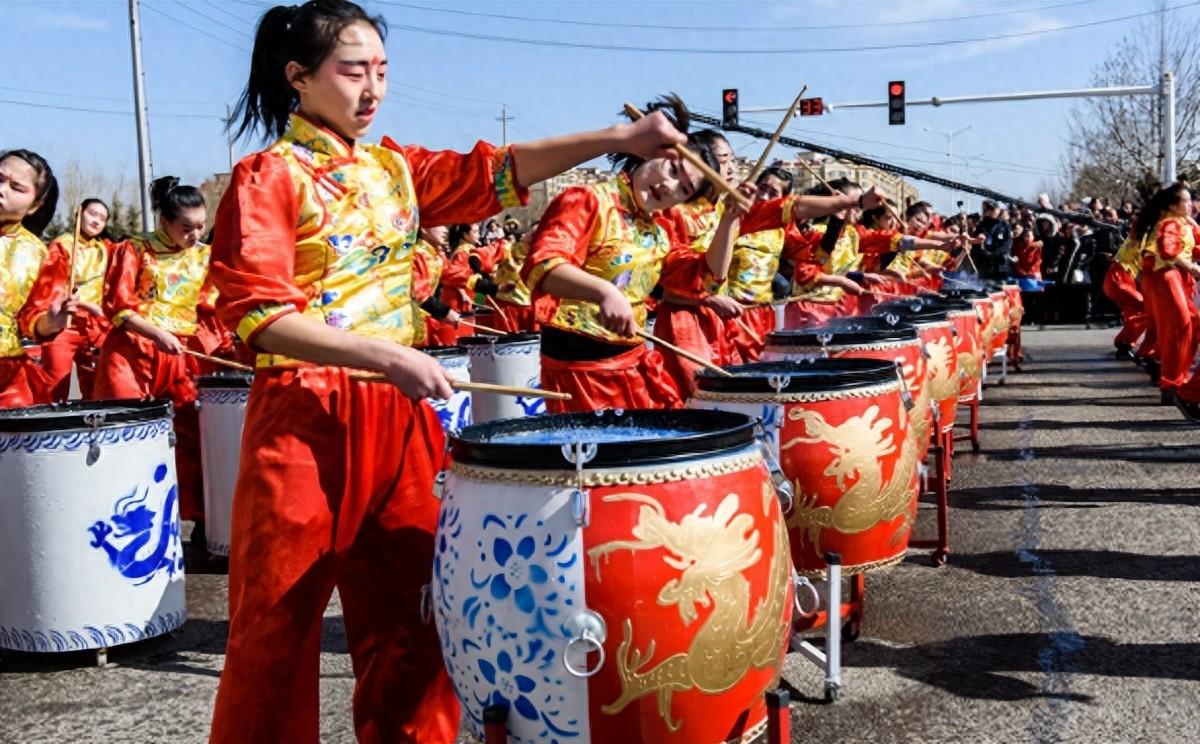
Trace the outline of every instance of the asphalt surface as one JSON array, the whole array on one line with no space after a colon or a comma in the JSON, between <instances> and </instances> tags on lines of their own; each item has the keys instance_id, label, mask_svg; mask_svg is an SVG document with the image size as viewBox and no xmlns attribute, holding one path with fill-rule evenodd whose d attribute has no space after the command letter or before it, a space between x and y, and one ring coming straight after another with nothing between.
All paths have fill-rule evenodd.
<instances>
[{"instance_id":1,"label":"asphalt surface","mask_svg":"<svg viewBox=\"0 0 1200 744\"><path fill-rule=\"evenodd\" d=\"M906 562L868 578L866 619L860 639L843 647L843 695L835 705L824 704L821 673L794 653L789 658L782 683L791 690L793 740L811 742L1041 742L1200 742L1200 429L1188 428L1174 409L1161 407L1143 375L1110 357L1111 330L1057 329L1024 334L1031 360L1002 386L989 387L983 409L982 452L961 452L954 462L950 564L935 569L924 551L912 551ZM0 742L200 741L205 738L224 651L226 582L220 564L192 561L188 574L189 622L171 636L113 649L107 667L97 668L90 654L39 655L0 651ZM337 598L327 611L321 662L322 740L353 742L349 708L353 682ZM930 535L933 515L925 504L917 531Z\"/></svg>"}]
</instances>

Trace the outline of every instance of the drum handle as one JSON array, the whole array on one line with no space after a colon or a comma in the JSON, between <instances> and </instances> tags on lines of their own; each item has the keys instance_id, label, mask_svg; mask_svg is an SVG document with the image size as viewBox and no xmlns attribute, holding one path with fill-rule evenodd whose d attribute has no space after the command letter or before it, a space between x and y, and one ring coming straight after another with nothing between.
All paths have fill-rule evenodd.
<instances>
[{"instance_id":1,"label":"drum handle","mask_svg":"<svg viewBox=\"0 0 1200 744\"><path fill-rule=\"evenodd\" d=\"M602 616L594 611L585 609L568 620L568 626L574 626L574 635L567 641L562 654L562 663L567 672L576 677L587 678L596 675L604 665L606 658L603 644L607 636L606 624ZM592 651L597 652L599 657L594 667L577 667L570 661L571 651L580 646L585 659L587 654Z\"/></svg>"},{"instance_id":2,"label":"drum handle","mask_svg":"<svg viewBox=\"0 0 1200 744\"><path fill-rule=\"evenodd\" d=\"M770 439L761 419L757 419L755 424L757 431L757 439L764 459L767 465L774 489L781 506L781 512L785 515L792 513L794 505L794 491L792 485L771 450Z\"/></svg>"},{"instance_id":3,"label":"drum handle","mask_svg":"<svg viewBox=\"0 0 1200 744\"><path fill-rule=\"evenodd\" d=\"M914 406L914 400L903 373L903 361L900 359L896 359L895 364L898 378L902 388L902 401L906 411L911 411Z\"/></svg>"},{"instance_id":4,"label":"drum handle","mask_svg":"<svg viewBox=\"0 0 1200 744\"><path fill-rule=\"evenodd\" d=\"M561 445L560 451L564 459L575 466L576 476L576 488L571 492L572 506L572 514L577 526L586 527L590 525L590 491L584 487L584 466L595 458L598 451L597 443L588 443L576 442Z\"/></svg>"},{"instance_id":5,"label":"drum handle","mask_svg":"<svg viewBox=\"0 0 1200 744\"><path fill-rule=\"evenodd\" d=\"M793 566L794 604L795 611L801 618L809 618L815 615L820 609L820 595L814 584L806 577L801 577ZM811 610L805 611L800 598L802 590L808 593L811 597Z\"/></svg>"},{"instance_id":6,"label":"drum handle","mask_svg":"<svg viewBox=\"0 0 1200 744\"><path fill-rule=\"evenodd\" d=\"M432 597L431 584L422 584L419 608L419 613L423 624L428 625L431 621L433 616L432 607Z\"/></svg>"}]
</instances>

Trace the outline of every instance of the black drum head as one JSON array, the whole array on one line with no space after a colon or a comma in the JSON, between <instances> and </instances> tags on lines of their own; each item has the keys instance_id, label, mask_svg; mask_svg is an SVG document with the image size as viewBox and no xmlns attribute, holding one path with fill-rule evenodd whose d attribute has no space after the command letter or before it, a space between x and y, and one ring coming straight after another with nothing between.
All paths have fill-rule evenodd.
<instances>
[{"instance_id":1,"label":"black drum head","mask_svg":"<svg viewBox=\"0 0 1200 744\"><path fill-rule=\"evenodd\" d=\"M171 405L170 401L115 400L88 402L78 401L0 410L0 434L40 432L92 428L89 420L96 414L103 414L103 425L135 423L157 420L171 415Z\"/></svg>"},{"instance_id":2,"label":"black drum head","mask_svg":"<svg viewBox=\"0 0 1200 744\"><path fill-rule=\"evenodd\" d=\"M812 360L769 362L763 362L725 367L732 377L720 375L710 369L697 372L695 380L699 390L716 393L734 393L777 394L833 392L872 386L898 380L894 363L882 360L853 358L835 359L820 358Z\"/></svg>"}]
</instances>

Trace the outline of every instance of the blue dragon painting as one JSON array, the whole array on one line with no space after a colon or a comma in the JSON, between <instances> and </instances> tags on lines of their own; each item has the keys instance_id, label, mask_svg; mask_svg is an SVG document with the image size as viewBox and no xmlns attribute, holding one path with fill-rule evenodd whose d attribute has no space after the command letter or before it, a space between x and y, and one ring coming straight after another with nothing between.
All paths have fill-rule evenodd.
<instances>
[{"instance_id":1,"label":"blue dragon painting","mask_svg":"<svg viewBox=\"0 0 1200 744\"><path fill-rule=\"evenodd\" d=\"M137 485L114 504L113 513L109 521L96 521L89 529L92 535L91 547L104 550L112 566L123 576L140 585L150 581L162 570L170 577L184 568L178 520L174 518L178 487L172 481L163 502L157 531L155 527L156 512L146 506L151 486L144 487L139 498ZM153 476L155 486L163 484L168 473L166 464L158 464Z\"/></svg>"}]
</instances>

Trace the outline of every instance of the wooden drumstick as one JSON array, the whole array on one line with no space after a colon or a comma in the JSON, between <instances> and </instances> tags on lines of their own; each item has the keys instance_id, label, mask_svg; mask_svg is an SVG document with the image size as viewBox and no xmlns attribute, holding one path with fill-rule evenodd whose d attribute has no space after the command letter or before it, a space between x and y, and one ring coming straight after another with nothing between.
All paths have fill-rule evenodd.
<instances>
[{"instance_id":1,"label":"wooden drumstick","mask_svg":"<svg viewBox=\"0 0 1200 744\"><path fill-rule=\"evenodd\" d=\"M493 310L497 313L502 315L503 311L494 298L490 296L484 296L490 305L489 309Z\"/></svg>"},{"instance_id":2,"label":"wooden drumstick","mask_svg":"<svg viewBox=\"0 0 1200 744\"><path fill-rule=\"evenodd\" d=\"M460 318L459 323L468 327L476 329L484 332L502 336L507 334L506 332L484 325L465 320Z\"/></svg>"},{"instance_id":3,"label":"wooden drumstick","mask_svg":"<svg viewBox=\"0 0 1200 744\"><path fill-rule=\"evenodd\" d=\"M751 206L750 200L742 194L713 169L697 154L681 144L676 144L675 149L678 154L702 172L705 177L719 190L724 192L744 209L749 210ZM624 104L624 111L635 121L645 116L636 106L628 102Z\"/></svg>"},{"instance_id":4,"label":"wooden drumstick","mask_svg":"<svg viewBox=\"0 0 1200 744\"><path fill-rule=\"evenodd\" d=\"M460 381L453 380L448 382L453 390L459 391L496 393L494 394L524 397L541 397L545 399L561 400L565 401L573 399L571 394L554 391L523 387L502 385L489 383ZM388 378L384 375L371 373L351 374L351 380L367 382L388 382Z\"/></svg>"},{"instance_id":5,"label":"wooden drumstick","mask_svg":"<svg viewBox=\"0 0 1200 744\"><path fill-rule=\"evenodd\" d=\"M250 366L233 361L209 355L186 348L182 350L184 354L215 364L246 372L254 372L254 368Z\"/></svg>"},{"instance_id":6,"label":"wooden drumstick","mask_svg":"<svg viewBox=\"0 0 1200 744\"><path fill-rule=\"evenodd\" d=\"M807 89L807 85L805 85L795 99L764 149L755 166L745 180L749 182L754 182L765 168L769 154L780 138L786 127L794 116Z\"/></svg>"},{"instance_id":7,"label":"wooden drumstick","mask_svg":"<svg viewBox=\"0 0 1200 744\"><path fill-rule=\"evenodd\" d=\"M834 188L801 157L799 161L802 166L829 191L831 195L841 192ZM902 228L904 221L900 216L898 212L892 204L884 196L882 204Z\"/></svg>"},{"instance_id":8,"label":"wooden drumstick","mask_svg":"<svg viewBox=\"0 0 1200 744\"><path fill-rule=\"evenodd\" d=\"M659 338L644 330L639 329L636 334L643 339L656 345L665 348L682 357L706 369L722 376L733 377L732 373L691 352L674 345Z\"/></svg>"},{"instance_id":9,"label":"wooden drumstick","mask_svg":"<svg viewBox=\"0 0 1200 744\"><path fill-rule=\"evenodd\" d=\"M77 246L81 237L81 225L82 207L77 209L74 227L74 237L69 257L69 269L68 298L74 293L76 285L75 282L75 270L74 261L76 254Z\"/></svg>"}]
</instances>

